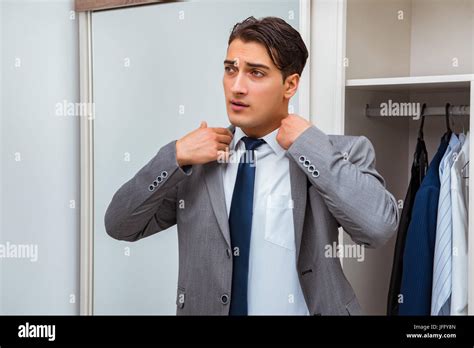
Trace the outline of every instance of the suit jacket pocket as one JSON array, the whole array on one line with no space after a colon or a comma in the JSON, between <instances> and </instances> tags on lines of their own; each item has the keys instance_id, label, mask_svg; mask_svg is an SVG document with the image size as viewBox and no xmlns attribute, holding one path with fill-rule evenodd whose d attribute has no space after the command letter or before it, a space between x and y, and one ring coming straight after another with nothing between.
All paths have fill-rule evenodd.
<instances>
[{"instance_id":1,"label":"suit jacket pocket","mask_svg":"<svg viewBox=\"0 0 474 348\"><path fill-rule=\"evenodd\" d=\"M293 201L290 195L272 194L267 197L265 216L265 240L280 246L291 250L295 250L295 240L293 220Z\"/></svg>"}]
</instances>

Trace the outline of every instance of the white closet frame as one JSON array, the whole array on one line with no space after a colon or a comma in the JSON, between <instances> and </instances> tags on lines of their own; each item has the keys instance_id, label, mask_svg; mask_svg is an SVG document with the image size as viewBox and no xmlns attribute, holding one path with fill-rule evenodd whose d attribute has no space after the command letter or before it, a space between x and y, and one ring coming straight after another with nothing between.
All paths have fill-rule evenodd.
<instances>
[{"instance_id":1,"label":"white closet frame","mask_svg":"<svg viewBox=\"0 0 474 348\"><path fill-rule=\"evenodd\" d=\"M94 223L94 144L93 140L94 120L93 107L90 115L82 113L80 118L81 160L81 199L80 240L80 315L93 315L94 301ZM80 103L93 103L92 38L92 11L78 13L79 20L80 88ZM308 119L311 112L310 98L311 94L311 55L311 22L315 11L311 12L311 0L299 0L299 10L300 26L299 31L310 53L307 65L301 77L299 91L300 96L299 103L300 115Z\"/></svg>"},{"instance_id":2,"label":"white closet frame","mask_svg":"<svg viewBox=\"0 0 474 348\"><path fill-rule=\"evenodd\" d=\"M474 203L472 199L474 196L474 185L471 183L469 187L469 197L470 203L468 211L468 221L470 221L468 228L468 286L468 315L474 315L474 219ZM470 94L471 110L473 110L472 106L474 105L474 78L472 78L470 86ZM471 141L469 149L471 158L474 153L474 145ZM470 161L469 164L469 173L471 173L474 167ZM470 120L470 124L474 124L473 122L474 118L471 111ZM473 33L474 35L474 28Z\"/></svg>"}]
</instances>

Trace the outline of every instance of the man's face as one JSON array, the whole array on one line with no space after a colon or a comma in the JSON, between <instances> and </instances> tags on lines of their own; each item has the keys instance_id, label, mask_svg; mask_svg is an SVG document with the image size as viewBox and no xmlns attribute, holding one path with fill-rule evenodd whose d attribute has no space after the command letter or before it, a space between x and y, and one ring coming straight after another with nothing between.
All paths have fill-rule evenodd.
<instances>
[{"instance_id":1,"label":"man's face","mask_svg":"<svg viewBox=\"0 0 474 348\"><path fill-rule=\"evenodd\" d=\"M234 125L254 133L260 133L266 130L278 128L282 118L288 114L288 100L296 91L291 89L291 84L283 83L281 71L275 66L263 45L256 42L250 42L246 43L239 39L234 39L227 50L227 54L224 64L224 70L223 85L225 94L227 111L230 122ZM248 106L239 106L234 103L242 103Z\"/></svg>"}]
</instances>

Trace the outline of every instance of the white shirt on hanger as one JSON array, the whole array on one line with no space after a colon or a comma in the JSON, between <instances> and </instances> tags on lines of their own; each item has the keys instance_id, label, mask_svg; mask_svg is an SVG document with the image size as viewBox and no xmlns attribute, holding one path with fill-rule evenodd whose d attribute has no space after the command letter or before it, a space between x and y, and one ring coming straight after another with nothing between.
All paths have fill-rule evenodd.
<instances>
[{"instance_id":1,"label":"white shirt on hanger","mask_svg":"<svg viewBox=\"0 0 474 348\"><path fill-rule=\"evenodd\" d=\"M455 156L461 148L464 134L460 134L459 138L453 131L447 149L440 163L439 170L440 185L438 206L436 230L436 235L433 266L432 300L431 309L431 315L450 315L450 298L452 290L452 215L451 192L451 169Z\"/></svg>"},{"instance_id":2,"label":"white shirt on hanger","mask_svg":"<svg viewBox=\"0 0 474 348\"><path fill-rule=\"evenodd\" d=\"M457 155L451 169L451 191L452 215L452 275L451 315L467 315L467 287L468 273L467 268L468 260L467 245L468 227L468 180L465 176L465 168L468 164L469 160L469 131L465 138L463 146Z\"/></svg>"}]
</instances>

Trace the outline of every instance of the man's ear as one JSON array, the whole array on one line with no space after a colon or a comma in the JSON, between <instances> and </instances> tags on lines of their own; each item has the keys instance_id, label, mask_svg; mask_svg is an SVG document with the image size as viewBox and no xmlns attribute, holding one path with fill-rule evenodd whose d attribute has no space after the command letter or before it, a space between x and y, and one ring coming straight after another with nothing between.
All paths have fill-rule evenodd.
<instances>
[{"instance_id":1,"label":"man's ear","mask_svg":"<svg viewBox=\"0 0 474 348\"><path fill-rule=\"evenodd\" d=\"M300 78L299 74L295 73L287 77L284 83L285 87L285 90L284 95L285 99L290 99L297 91L299 83Z\"/></svg>"}]
</instances>

